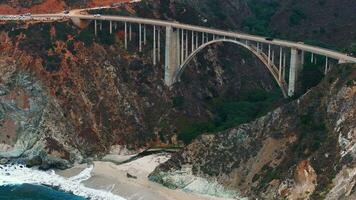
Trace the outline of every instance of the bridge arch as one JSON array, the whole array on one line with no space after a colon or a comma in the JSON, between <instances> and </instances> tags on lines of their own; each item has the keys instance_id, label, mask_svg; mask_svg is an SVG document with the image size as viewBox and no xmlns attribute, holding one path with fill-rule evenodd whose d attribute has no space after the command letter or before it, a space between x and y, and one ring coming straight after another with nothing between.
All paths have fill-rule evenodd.
<instances>
[{"instance_id":1,"label":"bridge arch","mask_svg":"<svg viewBox=\"0 0 356 200\"><path fill-rule=\"evenodd\" d=\"M230 43L238 45L247 49L255 55L265 66L273 76L278 85L282 91L284 97L287 97L288 91L288 86L286 82L283 78L280 78L278 68L270 61L269 60L267 55L261 51L260 51L254 47L241 42L236 40L228 39L217 39L213 40L203 44L193 51L180 65L176 71L173 77L173 83L176 83L180 81L180 78L185 69L190 61L200 52L207 47L214 44L219 43Z\"/></svg>"}]
</instances>

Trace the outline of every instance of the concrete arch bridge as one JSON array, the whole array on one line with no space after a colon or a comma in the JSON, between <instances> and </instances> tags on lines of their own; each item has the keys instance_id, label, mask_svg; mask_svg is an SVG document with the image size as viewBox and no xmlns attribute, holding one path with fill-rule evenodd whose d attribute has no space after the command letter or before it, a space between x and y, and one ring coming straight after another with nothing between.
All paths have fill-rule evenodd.
<instances>
[{"instance_id":1,"label":"concrete arch bridge","mask_svg":"<svg viewBox=\"0 0 356 200\"><path fill-rule=\"evenodd\" d=\"M182 73L189 62L199 52L210 45L217 43L232 43L245 48L257 57L266 67L275 79L282 91L285 97L292 96L296 93L296 83L300 75L307 53L311 62L316 62L317 57L324 56L325 64L324 70L325 74L329 71L332 63L356 63L356 58L340 52L315 46L307 45L307 44L258 36L237 32L227 31L167 21L134 17L118 16L92 15L80 14L80 12L72 12L68 15L64 14L55 14L33 15L31 19L34 20L70 18L77 26L84 24L94 23L94 29L95 35L103 29L103 20L108 22L110 35L118 28L119 22L125 34L124 41L126 50L129 42L132 41L132 32L137 30L139 39L137 44L139 51L143 51L143 46L148 46L152 47L152 58L154 66L161 61L161 57L164 57L165 74L164 81L167 86L171 86L179 80ZM148 45L147 38L148 36L152 37ZM147 34L148 30L152 33Z\"/></svg>"}]
</instances>

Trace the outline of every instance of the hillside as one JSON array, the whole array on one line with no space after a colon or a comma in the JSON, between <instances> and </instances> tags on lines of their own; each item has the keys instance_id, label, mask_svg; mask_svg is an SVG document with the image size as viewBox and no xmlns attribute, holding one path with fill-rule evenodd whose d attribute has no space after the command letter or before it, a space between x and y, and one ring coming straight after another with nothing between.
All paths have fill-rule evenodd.
<instances>
[{"instance_id":1,"label":"hillside","mask_svg":"<svg viewBox=\"0 0 356 200\"><path fill-rule=\"evenodd\" d=\"M163 71L161 66L151 66L151 52L147 48L143 54L137 53L136 41L131 42L129 53L123 50L122 31L118 31L114 37L102 32L100 37L95 38L91 26L81 31L69 22L43 24L17 24L9 23L1 25L1 69L9 74L2 77L3 96L1 102L5 109L1 110L2 116L12 113L13 117L9 118L2 117L2 130L10 133L3 136L3 149L11 149L15 151L5 154L15 158L22 154L26 158L34 158L35 163L48 159L43 156L50 152L55 159L59 157L70 162L84 158L100 156L108 152L117 145L135 150L152 146L181 146L203 133L220 131L252 120L280 104L281 95L267 70L247 52L232 45L218 45L206 50L191 63L184 74L181 82L171 91L163 85ZM283 37L318 41L327 43L336 48L348 48L356 38L354 32L342 30L347 25L351 31L355 25L354 15L349 14L356 3L335 4L336 1L328 0L318 6L312 6L317 1L309 1L291 5L293 1L277 1L273 0L258 2L253 0L201 1L184 0L170 1L166 0L156 1L147 0L139 3L121 7L117 9L102 11L108 13L117 13L154 18L173 19L187 23L236 30L240 30L265 35L274 35ZM87 6L96 6L107 2L100 1L65 1L39 0L35 1L1 1L0 3L6 12L30 12L54 11ZM319 18L311 16L316 13L333 21L324 9L329 6L342 11L338 15L338 25L332 29L333 37L324 37L330 29L325 29L322 34L308 34L310 23L325 25L318 22ZM304 8L305 16L296 24L288 25L280 19L292 19L291 10L292 6ZM30 140L19 136L33 133ZM18 126L25 118L29 124ZM11 101L17 102L14 111L12 107ZM15 138L28 141L23 143L17 142ZM39 90L28 90L30 86ZM288 32L294 26L296 31ZM41 127L41 132L35 129ZM34 147L35 142L40 142Z\"/></svg>"},{"instance_id":2,"label":"hillside","mask_svg":"<svg viewBox=\"0 0 356 200\"><path fill-rule=\"evenodd\" d=\"M354 199L356 195L354 184L356 166L355 162L356 126L356 74L355 65L341 65L331 71L324 81L299 99L285 105L252 122L212 135L201 136L168 161L160 166L150 175L150 179L163 184L171 188L192 188L196 179L193 175L209 179L212 182L217 182L230 189L238 191L239 195L263 199Z\"/></svg>"},{"instance_id":3,"label":"hillside","mask_svg":"<svg viewBox=\"0 0 356 200\"><path fill-rule=\"evenodd\" d=\"M65 168L74 162L81 162L88 158L100 158L111 151L123 150L127 149L134 152L150 147L182 146L184 142L188 143L202 132L214 131L252 120L256 116L264 113L276 104L281 97L272 78L265 67L244 50L231 46L215 46L206 50L195 59L184 74L183 81L171 90L164 85L162 64L152 67L150 48L146 47L143 53L138 53L136 37L129 47L130 51L123 50L122 30L110 35L106 32L101 32L101 37L95 37L91 27L81 30L75 27L69 22L54 22L56 23L19 24L9 23L0 25L1 70L3 75L0 84L1 151L0 156L25 161L30 165L40 165L44 168L53 167ZM237 107L231 111L230 107L243 103L247 108ZM231 49L229 55L225 55L224 49ZM255 93L261 94L256 98L251 94Z\"/></svg>"}]
</instances>

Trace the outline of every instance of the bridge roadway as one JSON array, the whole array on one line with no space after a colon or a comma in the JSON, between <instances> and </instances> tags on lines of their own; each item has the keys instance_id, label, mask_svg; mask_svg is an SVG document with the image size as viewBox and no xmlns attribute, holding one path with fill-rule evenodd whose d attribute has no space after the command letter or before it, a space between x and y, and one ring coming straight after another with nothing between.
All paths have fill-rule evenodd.
<instances>
[{"instance_id":1,"label":"bridge roadway","mask_svg":"<svg viewBox=\"0 0 356 200\"><path fill-rule=\"evenodd\" d=\"M31 16L34 19L54 19L52 20L63 18L75 18L85 20L100 20L132 23L152 25L164 27L169 27L180 29L192 31L197 32L206 33L219 36L222 36L239 39L257 42L279 46L290 48L294 48L299 50L325 56L331 58L338 60L341 62L352 63L356 63L356 58L343 53L315 46L313 46L301 43L283 40L275 39L272 41L266 40L266 38L264 37L253 35L237 32L227 31L204 27L180 23L172 21L167 21L154 19L150 19L135 17L121 16L117 16L101 15L100 17L92 15L88 15L80 14L79 9L74 12L70 12L69 14L39 14Z\"/></svg>"},{"instance_id":2,"label":"bridge roadway","mask_svg":"<svg viewBox=\"0 0 356 200\"><path fill-rule=\"evenodd\" d=\"M129 37L131 42L131 24L139 24L139 51L142 51L142 43L146 45L146 25L153 26L153 64L156 65L156 56L160 61L160 32L157 27L165 28L165 75L164 79L165 83L169 87L180 80L180 75L191 58L202 49L211 44L218 42L223 42L234 43L246 48L257 56L269 70L276 80L280 87L285 97L295 95L297 80L305 59L304 54L311 53L311 62L317 61L313 54L320 55L325 57L325 74L330 70L329 58L337 60L340 63L356 63L356 58L346 54L332 50L297 42L275 39L269 39L264 37L241 33L179 23L174 21L168 21L125 16L97 15L90 15L83 13L89 9L71 10L68 14L61 13L53 14L38 14L30 16L6 16L0 15L0 20L25 20L50 21L66 19L71 19L78 27L91 21L95 21L95 34L97 34L97 29L98 21L109 21L110 23L110 33L112 33L113 22L123 22L125 25L125 47L127 50L127 23L129 23ZM267 51L264 53L263 44L268 46ZM280 59L278 67L275 62L275 58ZM275 53L276 47L279 47L279 55ZM290 52L290 56L288 60L286 58L286 53ZM290 61L289 70L285 69L289 66L285 64ZM211 41L208 36L214 36ZM100 22L100 31L102 28L102 23ZM192 36L190 43L188 36ZM287 70L289 75L284 75ZM143 37L142 34L142 24L143 26ZM198 44L200 40L203 44ZM190 53L189 46L192 48Z\"/></svg>"}]
</instances>

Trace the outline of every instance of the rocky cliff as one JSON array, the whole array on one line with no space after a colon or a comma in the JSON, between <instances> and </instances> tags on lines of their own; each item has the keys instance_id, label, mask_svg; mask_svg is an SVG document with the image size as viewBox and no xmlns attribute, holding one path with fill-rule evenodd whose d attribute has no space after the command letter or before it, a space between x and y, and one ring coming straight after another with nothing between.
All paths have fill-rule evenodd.
<instances>
[{"instance_id":1,"label":"rocky cliff","mask_svg":"<svg viewBox=\"0 0 356 200\"><path fill-rule=\"evenodd\" d=\"M151 57L152 53L148 45L141 54L137 49L137 38L135 33L128 52L123 49L122 26L115 34L110 35L105 31L101 32L99 37L94 37L92 25L81 31L68 22L56 22L54 23L8 23L0 25L1 72L0 85L0 120L1 150L0 157L19 160L23 159L30 165L39 165L44 168L55 167L65 168L74 162L81 162L88 158L97 158L117 149L126 149L137 151L154 146L182 146L177 137L183 131L193 129L192 122L201 123L216 119L216 112L212 106L213 100L222 98L239 99L247 92L256 90L269 91L276 89L276 85L265 67L246 52L233 46L213 46L198 56L192 63L184 75L184 81L173 89L167 88L163 82L164 72L162 63L152 67ZM234 49L229 55L225 55L224 48ZM104 24L104 30L108 28L108 24Z\"/></svg>"},{"instance_id":2,"label":"rocky cliff","mask_svg":"<svg viewBox=\"0 0 356 200\"><path fill-rule=\"evenodd\" d=\"M356 150L356 74L355 65L342 65L334 68L325 78L322 83L298 99L281 107L254 121L217 134L201 136L185 148L182 152L178 153L167 162L158 167L150 176L151 179L173 188L187 188L195 179L194 175L205 178L212 182L216 182L230 189L237 191L242 196L266 199L354 199L356 194L355 188L356 168L355 156Z\"/></svg>"},{"instance_id":3,"label":"rocky cliff","mask_svg":"<svg viewBox=\"0 0 356 200\"><path fill-rule=\"evenodd\" d=\"M107 34L108 24L104 24L100 37L94 37L92 25L80 31L69 21L49 23L1 23L0 28L0 152L1 163L11 160L26 162L29 166L68 168L72 163L98 159L109 152L136 151L151 147L184 146L180 139L187 143L203 132L220 132L202 136L160 167L151 175L151 179L175 188L179 187L192 190L198 188L222 196L245 196L268 199L299 199L304 198L321 199L354 198L355 168L355 70L346 65L334 68L321 84L300 98L277 109L262 117L265 112L281 104L280 94L272 78L262 64L247 52L232 45L218 45L210 47L196 57L183 74L182 81L170 89L163 85L163 63L153 67L151 57L152 53L148 45L141 54L137 49L137 35L135 31L127 52L123 47L123 26L112 35ZM228 0L224 1L162 0L139 3L110 11L132 15L166 19L195 24L299 40L321 41L323 46L326 42L333 48L343 49L350 47L355 38L354 2L329 0L323 1L280 1ZM0 13L60 11L70 7L97 6L105 1L61 1L57 0L21 1L0 1ZM226 131L220 130L235 127Z\"/></svg>"}]
</instances>

